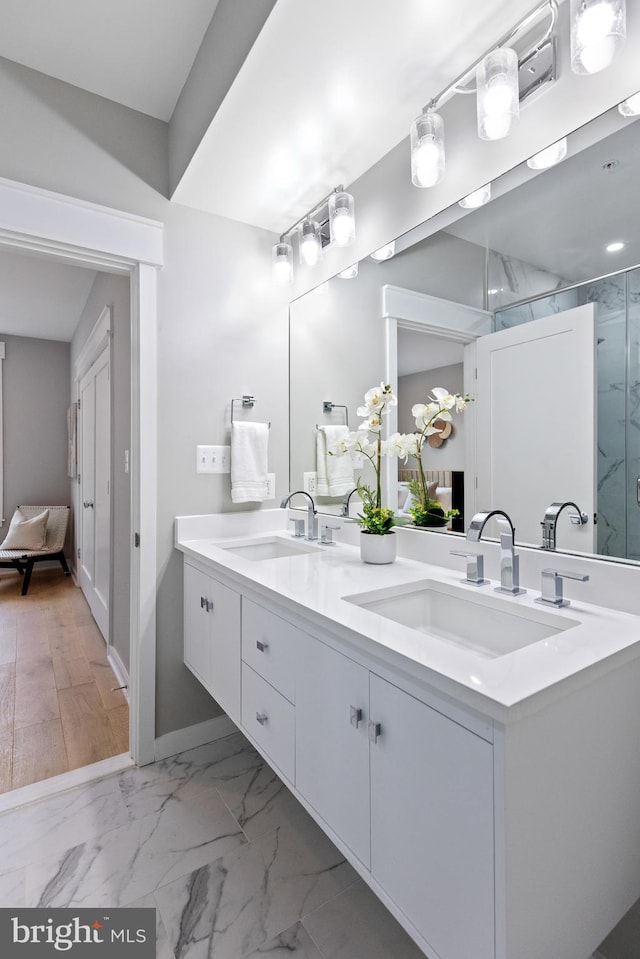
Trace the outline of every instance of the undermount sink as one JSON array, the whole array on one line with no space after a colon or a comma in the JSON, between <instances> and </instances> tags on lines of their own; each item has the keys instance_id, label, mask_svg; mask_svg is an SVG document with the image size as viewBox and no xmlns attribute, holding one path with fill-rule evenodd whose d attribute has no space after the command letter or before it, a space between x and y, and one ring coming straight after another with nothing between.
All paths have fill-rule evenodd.
<instances>
[{"instance_id":1,"label":"undermount sink","mask_svg":"<svg viewBox=\"0 0 640 959\"><path fill-rule=\"evenodd\" d=\"M226 551L236 556L253 561L260 561L297 556L317 551L318 547L302 541L277 535L271 535L262 537L255 537L234 541L227 544L216 544Z\"/></svg>"},{"instance_id":2,"label":"undermount sink","mask_svg":"<svg viewBox=\"0 0 640 959\"><path fill-rule=\"evenodd\" d=\"M436 581L424 581L398 587L344 597L345 600L382 617L450 644L471 651L484 658L497 658L549 638L580 623L545 611L516 605L487 593L470 594L469 590Z\"/></svg>"}]
</instances>

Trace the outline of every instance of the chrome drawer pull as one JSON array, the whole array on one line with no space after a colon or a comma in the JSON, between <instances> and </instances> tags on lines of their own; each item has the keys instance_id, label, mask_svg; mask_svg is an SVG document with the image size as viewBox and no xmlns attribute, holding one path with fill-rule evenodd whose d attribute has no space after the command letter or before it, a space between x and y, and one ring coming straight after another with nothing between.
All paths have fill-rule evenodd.
<instances>
[{"instance_id":1,"label":"chrome drawer pull","mask_svg":"<svg viewBox=\"0 0 640 959\"><path fill-rule=\"evenodd\" d=\"M263 726L266 724L267 720L267 716L265 713L261 713L257 712L256 715L256 719L259 724Z\"/></svg>"},{"instance_id":2,"label":"chrome drawer pull","mask_svg":"<svg viewBox=\"0 0 640 959\"><path fill-rule=\"evenodd\" d=\"M264 652L269 648L269 646L268 642L264 642L259 640L257 641L256 642L256 646L259 651Z\"/></svg>"},{"instance_id":3,"label":"chrome drawer pull","mask_svg":"<svg viewBox=\"0 0 640 959\"><path fill-rule=\"evenodd\" d=\"M378 738L381 734L381 724L371 721L368 724L368 737L371 743L377 743Z\"/></svg>"},{"instance_id":4,"label":"chrome drawer pull","mask_svg":"<svg viewBox=\"0 0 640 959\"><path fill-rule=\"evenodd\" d=\"M356 728L358 728L359 724L363 717L363 713L362 709L351 705L350 708L350 724Z\"/></svg>"}]
</instances>

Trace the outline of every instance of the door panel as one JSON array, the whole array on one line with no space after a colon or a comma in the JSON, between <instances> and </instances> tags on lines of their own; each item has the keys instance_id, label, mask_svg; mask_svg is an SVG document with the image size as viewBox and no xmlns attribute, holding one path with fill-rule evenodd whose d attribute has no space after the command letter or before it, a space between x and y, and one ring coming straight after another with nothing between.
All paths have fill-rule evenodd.
<instances>
[{"instance_id":1,"label":"door panel","mask_svg":"<svg viewBox=\"0 0 640 959\"><path fill-rule=\"evenodd\" d=\"M541 545L541 521L550 502L572 500L590 517L585 527L571 525L569 508L561 514L558 525L558 547L564 550L593 552L595 547L594 515L596 510L596 451L595 328L593 303L479 338L477 342L476 435L478 479L476 509L504 509L514 521L517 543Z\"/></svg>"},{"instance_id":2,"label":"door panel","mask_svg":"<svg viewBox=\"0 0 640 959\"><path fill-rule=\"evenodd\" d=\"M110 472L111 465L110 382L110 364L108 345L81 380L79 393L80 401L81 480L80 489L80 584L98 626L107 643L109 636L110 568L111 551Z\"/></svg>"}]
</instances>

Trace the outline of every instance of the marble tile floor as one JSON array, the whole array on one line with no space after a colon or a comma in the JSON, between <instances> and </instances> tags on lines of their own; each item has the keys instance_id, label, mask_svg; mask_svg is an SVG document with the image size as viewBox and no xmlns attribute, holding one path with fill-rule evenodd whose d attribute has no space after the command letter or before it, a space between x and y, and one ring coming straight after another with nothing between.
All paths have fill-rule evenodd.
<instances>
[{"instance_id":1,"label":"marble tile floor","mask_svg":"<svg viewBox=\"0 0 640 959\"><path fill-rule=\"evenodd\" d=\"M240 733L143 768L130 767L112 775L0 814L0 906L149 906L157 908L157 959L281 959L294 955L302 959L425 959L421 952ZM640 909L609 951L602 951L603 959L637 959L640 951L628 952L630 942L640 943Z\"/></svg>"}]
</instances>

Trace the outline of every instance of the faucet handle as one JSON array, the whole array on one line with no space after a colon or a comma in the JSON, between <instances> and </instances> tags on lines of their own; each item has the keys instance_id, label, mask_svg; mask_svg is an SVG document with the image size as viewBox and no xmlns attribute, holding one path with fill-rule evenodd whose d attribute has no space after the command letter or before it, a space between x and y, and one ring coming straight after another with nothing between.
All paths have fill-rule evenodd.
<instances>
[{"instance_id":1,"label":"faucet handle","mask_svg":"<svg viewBox=\"0 0 640 959\"><path fill-rule=\"evenodd\" d=\"M333 525L323 520L320 525L320 543L324 545L330 545L334 546L337 545L332 536L332 532L340 529L340 525Z\"/></svg>"},{"instance_id":2,"label":"faucet handle","mask_svg":"<svg viewBox=\"0 0 640 959\"><path fill-rule=\"evenodd\" d=\"M542 570L541 596L533 600L537 603L557 607L564 607L570 605L570 601L563 598L563 579L570 579L582 582L589 581L589 575L577 573L570 571L565 571L548 568Z\"/></svg>"},{"instance_id":3,"label":"faucet handle","mask_svg":"<svg viewBox=\"0 0 640 959\"><path fill-rule=\"evenodd\" d=\"M303 538L305 534L305 523L304 519L291 518L289 522L294 524L294 531L293 536L296 538Z\"/></svg>"},{"instance_id":4,"label":"faucet handle","mask_svg":"<svg viewBox=\"0 0 640 959\"><path fill-rule=\"evenodd\" d=\"M484 579L484 554L466 551L452 550L449 554L464 557L466 560L466 577L461 582L477 586L481 586L489 583L489 580Z\"/></svg>"}]
</instances>

